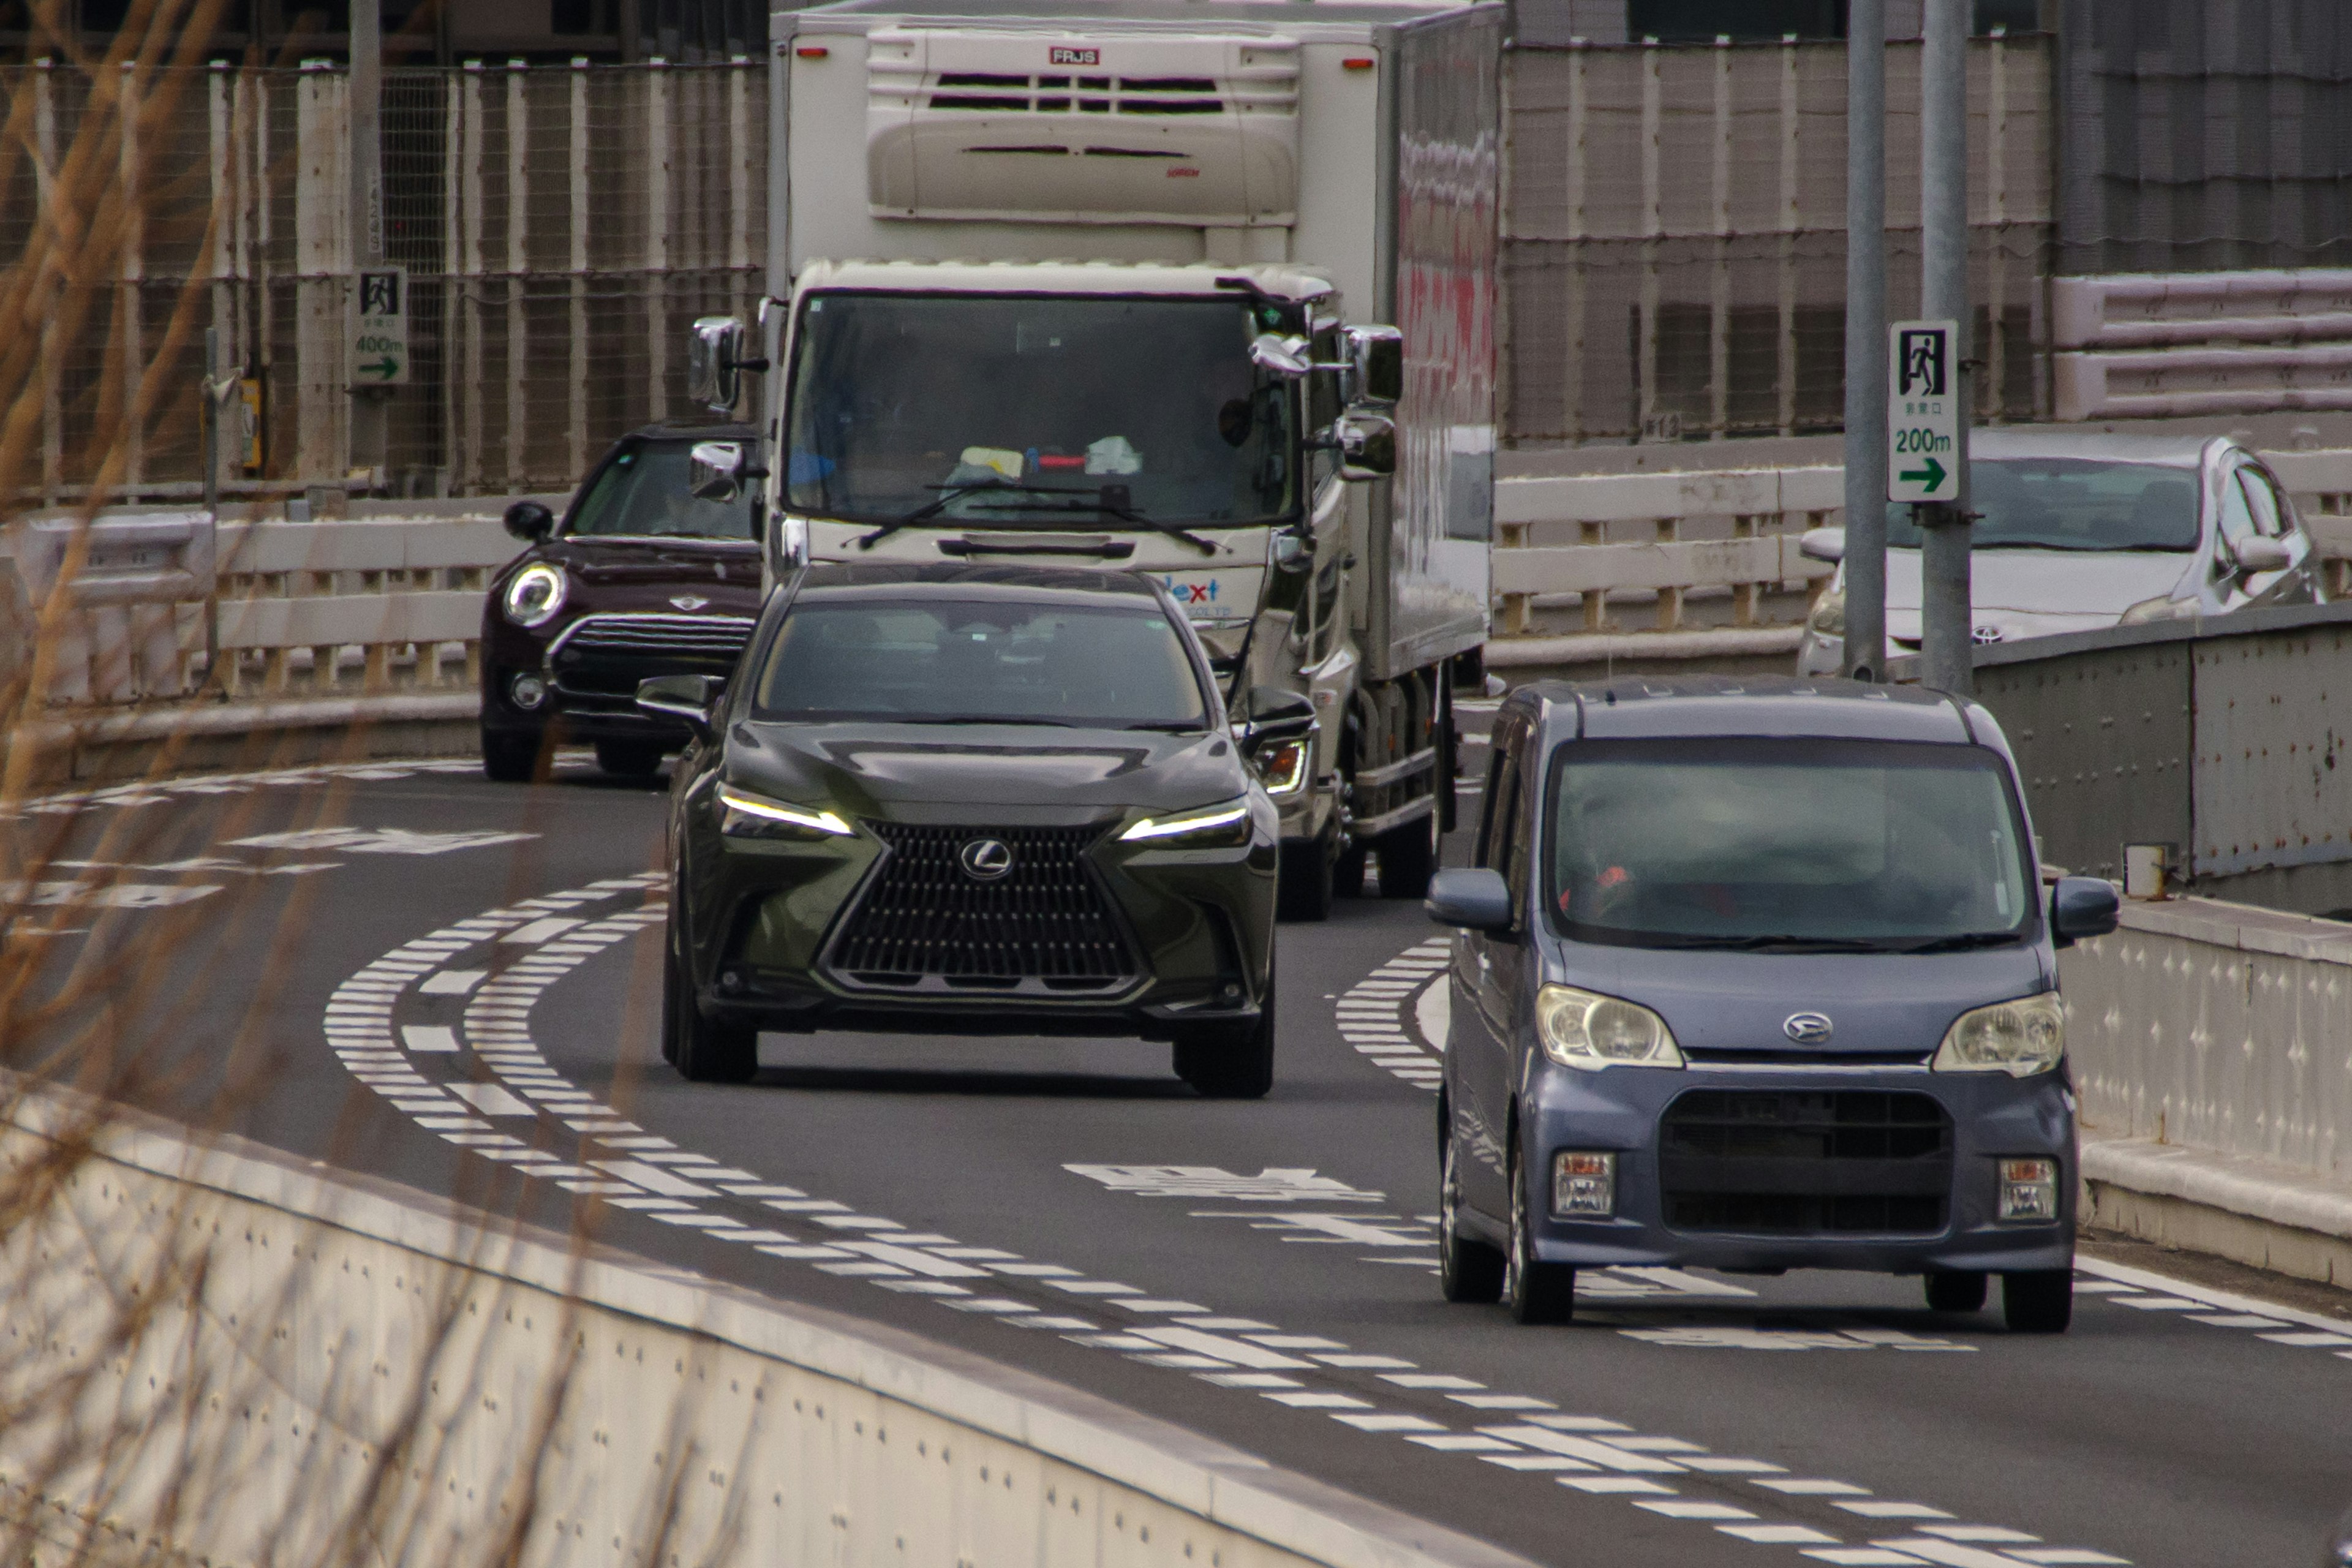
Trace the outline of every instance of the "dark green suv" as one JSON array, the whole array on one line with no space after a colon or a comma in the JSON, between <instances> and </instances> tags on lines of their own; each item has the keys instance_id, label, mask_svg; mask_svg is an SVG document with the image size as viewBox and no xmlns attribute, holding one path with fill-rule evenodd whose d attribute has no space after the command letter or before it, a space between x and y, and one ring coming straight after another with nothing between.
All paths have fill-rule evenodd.
<instances>
[{"instance_id":1,"label":"dark green suv","mask_svg":"<svg viewBox=\"0 0 2352 1568\"><path fill-rule=\"evenodd\" d=\"M1259 722L1232 725L1199 641L1163 587L1138 574L1084 570L878 564L809 566L771 597L731 683L689 674L646 682L641 706L684 721L702 737L674 773L664 1053L689 1079L745 1080L757 1069L757 1032L836 1029L967 1033L1122 1035L1173 1041L1176 1072L1206 1095L1259 1096L1271 1085L1277 816L1248 755L1312 721L1271 693Z\"/></svg>"}]
</instances>

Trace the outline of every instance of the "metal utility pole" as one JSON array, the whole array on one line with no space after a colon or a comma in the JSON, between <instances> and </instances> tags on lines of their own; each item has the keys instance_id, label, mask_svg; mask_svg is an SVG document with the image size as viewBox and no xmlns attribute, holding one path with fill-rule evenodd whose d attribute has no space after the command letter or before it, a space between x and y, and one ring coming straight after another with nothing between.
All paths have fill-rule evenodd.
<instances>
[{"instance_id":1,"label":"metal utility pole","mask_svg":"<svg viewBox=\"0 0 2352 1568\"><path fill-rule=\"evenodd\" d=\"M381 0L349 0L350 68L348 89L350 138L350 228L355 273L383 268L385 258L381 119L383 76ZM350 460L352 468L379 468L387 462L389 387L358 387L352 392Z\"/></svg>"},{"instance_id":2,"label":"metal utility pole","mask_svg":"<svg viewBox=\"0 0 2352 1568\"><path fill-rule=\"evenodd\" d=\"M1925 0L1921 104L1923 237L1922 317L1955 323L1951 359L1958 395L1958 420L1951 461L1959 489L1953 500L1922 506L1922 681L1928 687L1965 696L1972 690L1969 434L1972 382L1969 368L1972 315L1968 287L1967 136L1966 56L1970 0Z\"/></svg>"},{"instance_id":3,"label":"metal utility pole","mask_svg":"<svg viewBox=\"0 0 2352 1568\"><path fill-rule=\"evenodd\" d=\"M1851 0L1847 45L1847 243L1844 355L1844 487L1845 505L1843 674L1864 681L1883 679L1885 648L1886 437L1886 325L1885 225L1885 0Z\"/></svg>"}]
</instances>

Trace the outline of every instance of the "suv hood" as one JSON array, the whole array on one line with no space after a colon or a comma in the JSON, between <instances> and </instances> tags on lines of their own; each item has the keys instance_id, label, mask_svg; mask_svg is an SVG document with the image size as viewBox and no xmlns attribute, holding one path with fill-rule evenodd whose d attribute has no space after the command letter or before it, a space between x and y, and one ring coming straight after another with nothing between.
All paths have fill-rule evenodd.
<instances>
[{"instance_id":1,"label":"suv hood","mask_svg":"<svg viewBox=\"0 0 2352 1568\"><path fill-rule=\"evenodd\" d=\"M829 806L844 814L944 821L968 820L976 809L1011 824L1099 818L1110 808L1174 811L1215 804L1244 794L1249 778L1232 742L1221 732L1177 734L1139 731L1090 731L1042 726L856 722L781 724L746 721L734 725L729 735L729 782L796 804Z\"/></svg>"}]
</instances>

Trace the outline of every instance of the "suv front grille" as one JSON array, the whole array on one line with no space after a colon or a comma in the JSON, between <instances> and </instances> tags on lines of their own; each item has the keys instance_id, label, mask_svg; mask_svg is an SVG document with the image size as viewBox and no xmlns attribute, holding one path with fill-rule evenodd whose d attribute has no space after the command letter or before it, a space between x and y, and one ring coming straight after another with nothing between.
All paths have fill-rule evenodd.
<instances>
[{"instance_id":1,"label":"suv front grille","mask_svg":"<svg viewBox=\"0 0 2352 1568\"><path fill-rule=\"evenodd\" d=\"M1130 947L1086 856L1101 831L1094 827L960 827L869 822L866 826L888 846L881 865L845 921L829 965L842 979L859 986L907 989L935 982L957 990L1013 990L1031 981L1047 991L1103 991L1122 987L1139 973ZM967 874L961 858L966 846L979 840L998 840L1011 850L1012 868L996 880L982 880Z\"/></svg>"},{"instance_id":2,"label":"suv front grille","mask_svg":"<svg viewBox=\"0 0 2352 1568\"><path fill-rule=\"evenodd\" d=\"M1946 1229L1954 1164L1952 1122L1938 1101L1924 1093L1874 1090L1706 1090L1686 1091L1670 1105L1661 1121L1660 1171L1665 1223L1684 1231L1786 1235L1936 1235Z\"/></svg>"}]
</instances>

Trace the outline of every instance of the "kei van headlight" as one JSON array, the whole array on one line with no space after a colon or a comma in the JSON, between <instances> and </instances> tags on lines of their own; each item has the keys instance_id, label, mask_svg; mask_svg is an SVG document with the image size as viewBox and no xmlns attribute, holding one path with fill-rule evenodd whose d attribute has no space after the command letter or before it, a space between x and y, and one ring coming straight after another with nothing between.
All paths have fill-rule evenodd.
<instances>
[{"instance_id":1,"label":"kei van headlight","mask_svg":"<svg viewBox=\"0 0 2352 1568\"><path fill-rule=\"evenodd\" d=\"M1808 628L1817 637L1832 640L1843 638L1845 629L1845 600L1842 592L1830 592L1824 594L1808 618Z\"/></svg>"},{"instance_id":2,"label":"kei van headlight","mask_svg":"<svg viewBox=\"0 0 2352 1568\"><path fill-rule=\"evenodd\" d=\"M2063 1005L2055 992L2043 994L1974 1009L1961 1015L1948 1029L1931 1065L1938 1071L2000 1071L2021 1078L2050 1071L2063 1056Z\"/></svg>"},{"instance_id":3,"label":"kei van headlight","mask_svg":"<svg viewBox=\"0 0 2352 1568\"><path fill-rule=\"evenodd\" d=\"M518 626L529 628L541 626L561 611L568 595L568 580L562 568L546 563L534 563L517 574L505 589L502 605L506 617Z\"/></svg>"},{"instance_id":4,"label":"kei van headlight","mask_svg":"<svg viewBox=\"0 0 2352 1568\"><path fill-rule=\"evenodd\" d=\"M1541 1042L1547 1056L1564 1066L1590 1069L1622 1065L1681 1068L1685 1062L1664 1020L1654 1011L1628 1001L1559 984L1546 984L1538 993L1537 1014Z\"/></svg>"},{"instance_id":5,"label":"kei van headlight","mask_svg":"<svg viewBox=\"0 0 2352 1568\"><path fill-rule=\"evenodd\" d=\"M832 811L793 805L722 784L715 792L721 812L721 832L730 837L794 840L814 840L854 834L855 828Z\"/></svg>"},{"instance_id":6,"label":"kei van headlight","mask_svg":"<svg viewBox=\"0 0 2352 1568\"><path fill-rule=\"evenodd\" d=\"M1165 817L1146 817L1136 822L1119 836L1123 842L1145 841L1187 847L1220 847L1247 843L1252 834L1248 800L1239 799L1212 807Z\"/></svg>"}]
</instances>

